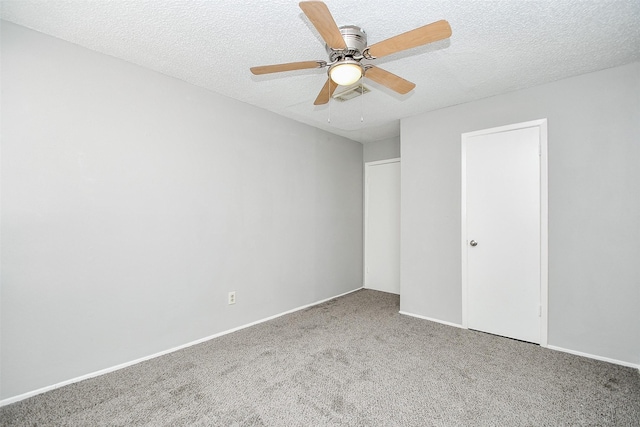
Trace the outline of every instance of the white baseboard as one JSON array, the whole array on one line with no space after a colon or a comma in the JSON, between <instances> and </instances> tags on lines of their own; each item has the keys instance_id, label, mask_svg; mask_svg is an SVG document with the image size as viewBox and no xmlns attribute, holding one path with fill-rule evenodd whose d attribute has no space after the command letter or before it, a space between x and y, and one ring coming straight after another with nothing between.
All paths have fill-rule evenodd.
<instances>
[{"instance_id":1,"label":"white baseboard","mask_svg":"<svg viewBox=\"0 0 640 427\"><path fill-rule=\"evenodd\" d=\"M551 345L547 345L546 348L557 351L559 351L579 356L585 357L610 363L620 365L637 369L640 371L640 364L636 364L629 362L622 361L606 357L600 356L595 355L573 350ZM405 315L439 323L449 326L466 329L461 325L445 321L402 311L398 313Z\"/></svg>"},{"instance_id":2,"label":"white baseboard","mask_svg":"<svg viewBox=\"0 0 640 427\"><path fill-rule=\"evenodd\" d=\"M405 315L413 317L438 323L459 328L463 328L462 325L450 322L437 319L431 318L424 316L406 312L402 311L399 311L399 313Z\"/></svg>"},{"instance_id":3,"label":"white baseboard","mask_svg":"<svg viewBox=\"0 0 640 427\"><path fill-rule=\"evenodd\" d=\"M215 334L169 349L147 356L87 374L67 380L48 386L2 400L0 400L0 407L8 405L58 388L115 371L158 357L199 344L224 335L231 333L298 311L338 298L362 289L362 287L350 291L318 301L302 306L259 320Z\"/></svg>"},{"instance_id":4,"label":"white baseboard","mask_svg":"<svg viewBox=\"0 0 640 427\"><path fill-rule=\"evenodd\" d=\"M615 364L633 368L640 370L640 364L636 364L606 357L591 354L573 350L551 345L548 345L547 348L554 350L563 352L575 355L589 358Z\"/></svg>"}]
</instances>

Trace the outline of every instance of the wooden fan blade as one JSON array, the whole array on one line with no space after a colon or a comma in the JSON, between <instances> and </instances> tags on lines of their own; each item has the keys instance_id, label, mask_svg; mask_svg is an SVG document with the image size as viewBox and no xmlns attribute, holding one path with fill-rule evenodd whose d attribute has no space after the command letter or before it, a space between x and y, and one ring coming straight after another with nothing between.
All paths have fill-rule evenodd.
<instances>
[{"instance_id":1,"label":"wooden fan blade","mask_svg":"<svg viewBox=\"0 0 640 427\"><path fill-rule=\"evenodd\" d=\"M338 85L329 78L328 78L325 84L319 93L315 101L314 100L314 105L322 105L328 103L331 97L335 91Z\"/></svg>"},{"instance_id":2,"label":"wooden fan blade","mask_svg":"<svg viewBox=\"0 0 640 427\"><path fill-rule=\"evenodd\" d=\"M318 1L304 1L299 3L299 6L315 27L327 44L330 47L334 49L346 49L346 45L337 25L325 3Z\"/></svg>"},{"instance_id":3,"label":"wooden fan blade","mask_svg":"<svg viewBox=\"0 0 640 427\"><path fill-rule=\"evenodd\" d=\"M251 72L256 75L266 74L273 73L305 69L318 68L322 68L327 64L323 61L303 61L301 62L294 62L288 63L254 67L250 68Z\"/></svg>"},{"instance_id":4,"label":"wooden fan blade","mask_svg":"<svg viewBox=\"0 0 640 427\"><path fill-rule=\"evenodd\" d=\"M416 85L392 73L377 67L367 68L364 76L400 94L405 94L412 90Z\"/></svg>"},{"instance_id":5,"label":"wooden fan blade","mask_svg":"<svg viewBox=\"0 0 640 427\"><path fill-rule=\"evenodd\" d=\"M369 54L374 57L378 58L404 50L416 47L450 37L452 33L449 23L445 20L441 20L415 29L401 34L377 43L369 47Z\"/></svg>"}]
</instances>

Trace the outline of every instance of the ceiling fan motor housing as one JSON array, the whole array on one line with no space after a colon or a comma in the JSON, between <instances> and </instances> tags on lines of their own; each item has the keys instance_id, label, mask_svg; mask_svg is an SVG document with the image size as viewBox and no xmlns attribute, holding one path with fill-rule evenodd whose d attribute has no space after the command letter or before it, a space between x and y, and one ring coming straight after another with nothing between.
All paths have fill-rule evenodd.
<instances>
[{"instance_id":1,"label":"ceiling fan motor housing","mask_svg":"<svg viewBox=\"0 0 640 427\"><path fill-rule=\"evenodd\" d=\"M359 60L367 46L367 36L363 29L357 26L351 25L347 25L339 28L347 47L343 50L335 50L325 44L325 46L331 62L346 58L351 58L355 57Z\"/></svg>"}]
</instances>

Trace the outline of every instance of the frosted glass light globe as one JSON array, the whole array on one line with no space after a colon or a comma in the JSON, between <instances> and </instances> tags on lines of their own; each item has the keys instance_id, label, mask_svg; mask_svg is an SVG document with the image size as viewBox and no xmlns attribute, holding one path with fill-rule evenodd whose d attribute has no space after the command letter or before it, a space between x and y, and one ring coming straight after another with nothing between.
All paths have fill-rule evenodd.
<instances>
[{"instance_id":1,"label":"frosted glass light globe","mask_svg":"<svg viewBox=\"0 0 640 427\"><path fill-rule=\"evenodd\" d=\"M332 80L337 84L343 86L348 86L358 81L362 76L362 67L358 63L354 62L338 63L330 69L329 73Z\"/></svg>"}]
</instances>

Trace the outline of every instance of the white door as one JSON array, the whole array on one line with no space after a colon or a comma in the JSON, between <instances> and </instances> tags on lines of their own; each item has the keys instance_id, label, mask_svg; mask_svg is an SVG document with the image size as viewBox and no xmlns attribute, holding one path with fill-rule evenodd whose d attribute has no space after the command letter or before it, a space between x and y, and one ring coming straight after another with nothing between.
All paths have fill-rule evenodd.
<instances>
[{"instance_id":1,"label":"white door","mask_svg":"<svg viewBox=\"0 0 640 427\"><path fill-rule=\"evenodd\" d=\"M463 228L467 233L463 237L463 271L463 278L466 282L466 320L468 328L535 343L541 342L541 189L541 129L538 125L520 128L499 129L487 133L477 132L463 135L463 173L464 177L463 188Z\"/></svg>"},{"instance_id":2,"label":"white door","mask_svg":"<svg viewBox=\"0 0 640 427\"><path fill-rule=\"evenodd\" d=\"M378 290L396 294L400 294L400 163L399 158L387 161L365 163L365 273L365 288Z\"/></svg>"}]
</instances>

